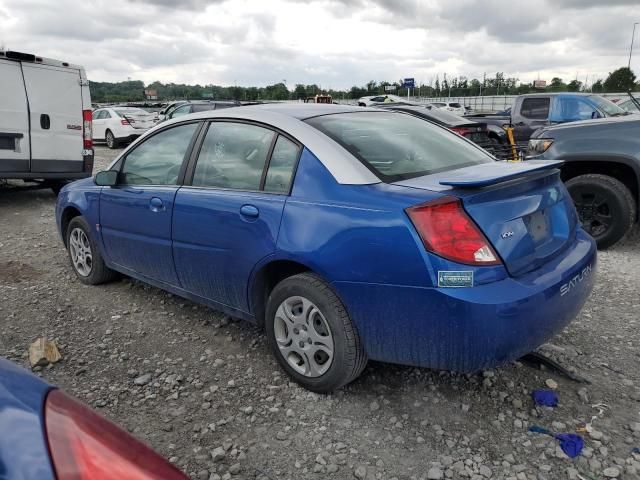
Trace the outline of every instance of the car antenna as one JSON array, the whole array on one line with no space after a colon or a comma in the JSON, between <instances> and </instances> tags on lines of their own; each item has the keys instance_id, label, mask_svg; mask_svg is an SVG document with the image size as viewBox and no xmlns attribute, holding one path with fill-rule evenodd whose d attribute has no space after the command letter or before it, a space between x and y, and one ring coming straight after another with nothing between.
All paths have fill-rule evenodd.
<instances>
[{"instance_id":1,"label":"car antenna","mask_svg":"<svg viewBox=\"0 0 640 480\"><path fill-rule=\"evenodd\" d=\"M632 91L630 88L627 93L634 104L638 109L639 111L640 109L640 101L633 96Z\"/></svg>"}]
</instances>

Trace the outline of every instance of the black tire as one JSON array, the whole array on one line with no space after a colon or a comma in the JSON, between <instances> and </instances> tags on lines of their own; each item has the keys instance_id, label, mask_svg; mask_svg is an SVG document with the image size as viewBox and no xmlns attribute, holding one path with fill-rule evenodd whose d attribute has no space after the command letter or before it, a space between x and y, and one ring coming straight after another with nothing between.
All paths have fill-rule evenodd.
<instances>
[{"instance_id":1,"label":"black tire","mask_svg":"<svg viewBox=\"0 0 640 480\"><path fill-rule=\"evenodd\" d=\"M81 282L88 285L96 285L113 280L118 274L106 266L98 248L91 234L89 226L82 216L77 216L70 221L65 234L66 245L71 265L76 275ZM81 230L87 238L91 256L90 268L84 273L80 271L73 258L72 235L77 230Z\"/></svg>"},{"instance_id":2,"label":"black tire","mask_svg":"<svg viewBox=\"0 0 640 480\"><path fill-rule=\"evenodd\" d=\"M53 191L53 192L56 196L60 193L61 189L69 182L63 181L60 181L56 182L51 182L46 185Z\"/></svg>"},{"instance_id":3,"label":"black tire","mask_svg":"<svg viewBox=\"0 0 640 480\"><path fill-rule=\"evenodd\" d=\"M119 143L112 132L110 130L106 130L105 135L105 141L109 149L114 149L118 148L119 144Z\"/></svg>"},{"instance_id":4,"label":"black tire","mask_svg":"<svg viewBox=\"0 0 640 480\"><path fill-rule=\"evenodd\" d=\"M303 387L316 393L329 393L349 383L359 376L367 364L367 358L358 334L351 321L343 304L327 283L313 273L303 273L288 278L278 283L272 291L267 301L265 326L268 339L275 357L287 374ZM306 376L295 371L281 352L277 342L275 333L276 313L279 307L285 300L299 296L304 297L314 303L328 324L333 340L334 353L330 366L322 375L315 377Z\"/></svg>"},{"instance_id":5,"label":"black tire","mask_svg":"<svg viewBox=\"0 0 640 480\"><path fill-rule=\"evenodd\" d=\"M605 249L620 241L631 229L636 219L637 206L629 189L620 181L610 176L599 174L586 174L571 179L566 182L566 186L572 197L584 229L596 240L599 249Z\"/></svg>"}]
</instances>

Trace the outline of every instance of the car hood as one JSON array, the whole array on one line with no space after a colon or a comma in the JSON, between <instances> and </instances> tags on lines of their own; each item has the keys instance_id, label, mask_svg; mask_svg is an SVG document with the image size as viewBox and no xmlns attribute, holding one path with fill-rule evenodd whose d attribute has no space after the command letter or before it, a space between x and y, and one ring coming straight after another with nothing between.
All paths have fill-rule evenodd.
<instances>
[{"instance_id":1,"label":"car hood","mask_svg":"<svg viewBox=\"0 0 640 480\"><path fill-rule=\"evenodd\" d=\"M614 125L628 125L637 122L640 126L640 116L630 114L628 115L602 118L598 119L591 119L564 123L547 126L540 129L535 132L536 133L535 137L539 137L542 132L554 132L568 130L585 128L587 127L596 128L604 126L610 126L613 128Z\"/></svg>"}]
</instances>

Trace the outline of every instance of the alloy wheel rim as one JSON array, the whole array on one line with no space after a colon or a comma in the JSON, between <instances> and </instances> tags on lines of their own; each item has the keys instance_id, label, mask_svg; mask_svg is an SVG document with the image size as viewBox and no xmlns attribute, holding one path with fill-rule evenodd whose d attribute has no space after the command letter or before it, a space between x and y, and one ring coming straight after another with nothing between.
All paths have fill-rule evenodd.
<instances>
[{"instance_id":1,"label":"alloy wheel rim","mask_svg":"<svg viewBox=\"0 0 640 480\"><path fill-rule=\"evenodd\" d=\"M290 366L298 373L306 377L314 378L321 376L327 372L333 361L335 345L331 330L325 317L317 306L307 298L300 296L293 296L284 300L277 309L274 320L274 331L275 339L281 355Z\"/></svg>"},{"instance_id":2,"label":"alloy wheel rim","mask_svg":"<svg viewBox=\"0 0 640 480\"><path fill-rule=\"evenodd\" d=\"M106 141L107 139L107 144L110 148L111 147L113 146L113 142L114 140L113 135L111 132L107 132Z\"/></svg>"},{"instance_id":3,"label":"alloy wheel rim","mask_svg":"<svg viewBox=\"0 0 640 480\"><path fill-rule=\"evenodd\" d=\"M75 269L81 276L86 277L90 275L92 268L92 255L91 246L88 238L84 231L80 228L74 228L71 233L69 239L69 250L71 257L72 263Z\"/></svg>"}]
</instances>

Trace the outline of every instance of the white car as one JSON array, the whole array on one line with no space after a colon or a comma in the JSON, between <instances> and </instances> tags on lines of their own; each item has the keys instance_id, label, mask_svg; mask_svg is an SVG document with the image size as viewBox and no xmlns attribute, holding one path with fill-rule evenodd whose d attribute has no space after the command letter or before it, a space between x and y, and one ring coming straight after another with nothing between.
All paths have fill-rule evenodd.
<instances>
[{"instance_id":1,"label":"white car","mask_svg":"<svg viewBox=\"0 0 640 480\"><path fill-rule=\"evenodd\" d=\"M466 114L466 110L464 106L457 102L433 102L428 104L435 108L446 110L461 116Z\"/></svg>"},{"instance_id":2,"label":"white car","mask_svg":"<svg viewBox=\"0 0 640 480\"><path fill-rule=\"evenodd\" d=\"M369 96L361 97L358 101L358 106L374 106L378 104L386 103L405 102L406 100L396 95L378 95L376 96Z\"/></svg>"},{"instance_id":3,"label":"white car","mask_svg":"<svg viewBox=\"0 0 640 480\"><path fill-rule=\"evenodd\" d=\"M144 133L156 124L156 116L142 109L133 107L121 107L115 106L96 109L93 113L93 141L104 141L109 148L113 149L124 143L129 143Z\"/></svg>"}]
</instances>

